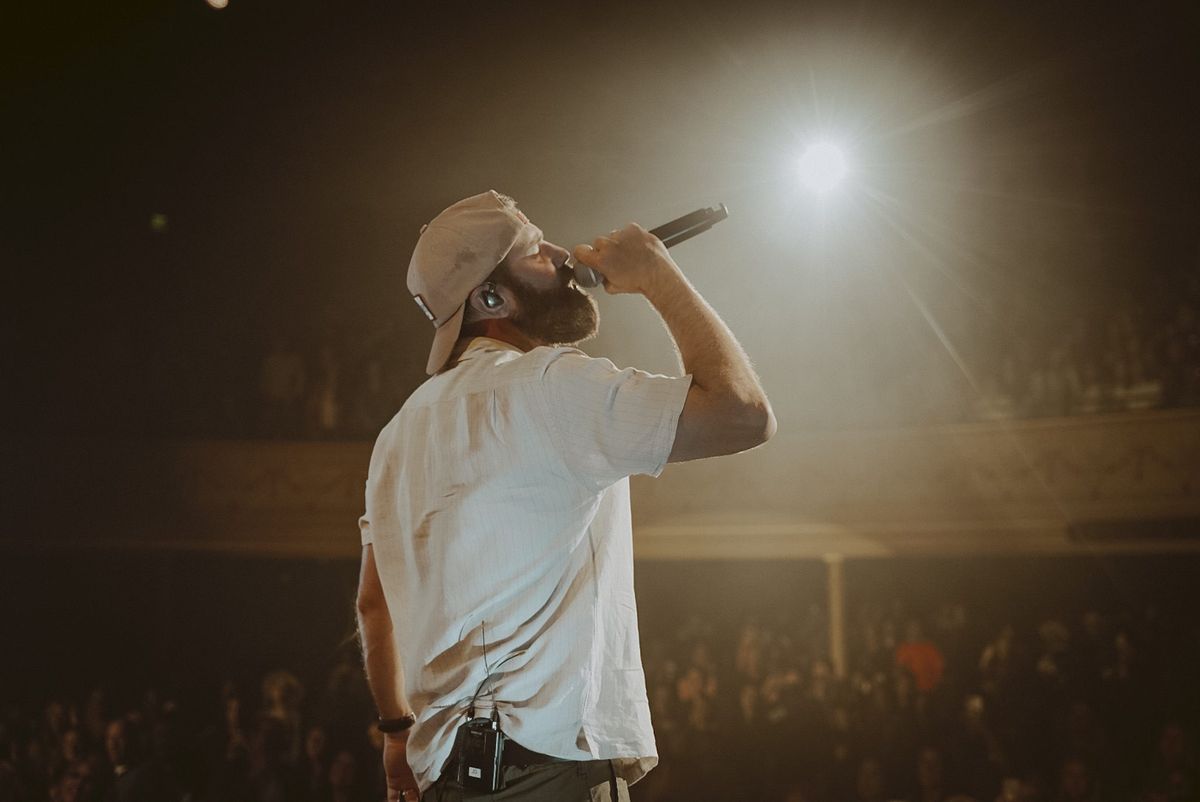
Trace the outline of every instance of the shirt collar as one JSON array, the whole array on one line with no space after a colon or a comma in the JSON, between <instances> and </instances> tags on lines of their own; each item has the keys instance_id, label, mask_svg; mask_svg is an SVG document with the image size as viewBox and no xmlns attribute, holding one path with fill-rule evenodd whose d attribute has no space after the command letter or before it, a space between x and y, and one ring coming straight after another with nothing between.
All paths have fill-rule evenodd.
<instances>
[{"instance_id":1,"label":"shirt collar","mask_svg":"<svg viewBox=\"0 0 1200 802\"><path fill-rule=\"evenodd\" d=\"M474 351L489 351L504 350L513 351L519 353L524 353L521 349L510 343L485 336L473 337L464 351L461 358L465 358L469 354Z\"/></svg>"},{"instance_id":2,"label":"shirt collar","mask_svg":"<svg viewBox=\"0 0 1200 802\"><path fill-rule=\"evenodd\" d=\"M478 354L512 352L519 355L524 353L521 349L507 342L484 336L478 336L472 338L454 362L445 369L447 370L471 360Z\"/></svg>"},{"instance_id":3,"label":"shirt collar","mask_svg":"<svg viewBox=\"0 0 1200 802\"><path fill-rule=\"evenodd\" d=\"M511 343L500 340L494 340L490 337L472 337L458 359L461 363L473 357L479 353L493 353L509 351L519 354L525 353Z\"/></svg>"}]
</instances>

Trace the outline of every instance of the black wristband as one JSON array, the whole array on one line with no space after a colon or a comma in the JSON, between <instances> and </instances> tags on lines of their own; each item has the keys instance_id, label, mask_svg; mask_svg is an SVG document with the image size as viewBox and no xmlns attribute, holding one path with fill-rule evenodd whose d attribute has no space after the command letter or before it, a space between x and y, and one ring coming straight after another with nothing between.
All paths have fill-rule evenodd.
<instances>
[{"instance_id":1,"label":"black wristband","mask_svg":"<svg viewBox=\"0 0 1200 802\"><path fill-rule=\"evenodd\" d=\"M401 717L392 719L387 719L379 718L376 726L381 733L388 734L393 734L403 732L411 728L416 722L416 717L411 712Z\"/></svg>"}]
</instances>

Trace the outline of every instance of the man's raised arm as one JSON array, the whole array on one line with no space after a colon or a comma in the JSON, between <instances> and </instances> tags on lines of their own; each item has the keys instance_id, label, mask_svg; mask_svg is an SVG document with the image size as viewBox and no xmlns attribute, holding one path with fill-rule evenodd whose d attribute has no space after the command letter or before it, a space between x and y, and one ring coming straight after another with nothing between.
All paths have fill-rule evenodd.
<instances>
[{"instance_id":1,"label":"man's raised arm","mask_svg":"<svg viewBox=\"0 0 1200 802\"><path fill-rule=\"evenodd\" d=\"M635 223L608 236L597 238L591 246L581 245L574 249L575 259L602 273L609 294L638 293L646 297L662 317L676 345L686 373L691 374L692 384L678 422L675 442L668 461L676 462L735 453L763 444L776 432L777 424L769 402L750 361L730 330L681 272L660 240Z\"/></svg>"}]
</instances>

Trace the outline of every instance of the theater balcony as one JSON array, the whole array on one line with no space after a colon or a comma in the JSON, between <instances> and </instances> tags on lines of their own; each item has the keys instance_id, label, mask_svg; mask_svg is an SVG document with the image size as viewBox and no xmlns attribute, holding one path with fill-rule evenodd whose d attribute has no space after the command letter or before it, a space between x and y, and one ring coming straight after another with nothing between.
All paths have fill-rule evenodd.
<instances>
[{"instance_id":1,"label":"theater balcony","mask_svg":"<svg viewBox=\"0 0 1200 802\"><path fill-rule=\"evenodd\" d=\"M735 457L670 466L659 479L634 478L635 554L642 559L745 559L1006 553L1141 552L1200 551L1200 411L1186 410L890 430L807 431L781 420L779 434L763 448ZM352 557L359 551L358 527L370 442L278 442L262 441L52 442L35 438L16 443L24 465L7 484L11 512L0 545L8 550L128 548L299 556Z\"/></svg>"}]
</instances>

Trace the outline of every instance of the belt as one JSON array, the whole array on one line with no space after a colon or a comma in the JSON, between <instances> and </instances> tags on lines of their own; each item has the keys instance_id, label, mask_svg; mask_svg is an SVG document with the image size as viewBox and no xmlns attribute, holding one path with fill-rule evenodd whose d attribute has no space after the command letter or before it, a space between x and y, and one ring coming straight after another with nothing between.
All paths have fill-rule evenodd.
<instances>
[{"instance_id":1,"label":"belt","mask_svg":"<svg viewBox=\"0 0 1200 802\"><path fill-rule=\"evenodd\" d=\"M530 750L513 740L509 739L505 741L500 765L522 768L537 765L553 763L566 762L566 759L554 757Z\"/></svg>"},{"instance_id":2,"label":"belt","mask_svg":"<svg viewBox=\"0 0 1200 802\"><path fill-rule=\"evenodd\" d=\"M567 759L550 756L528 749L512 739L506 739L501 757L501 767L526 768L534 766L566 762L573 762ZM448 778L453 778L459 758L459 753L456 745L444 764L439 783Z\"/></svg>"}]
</instances>

